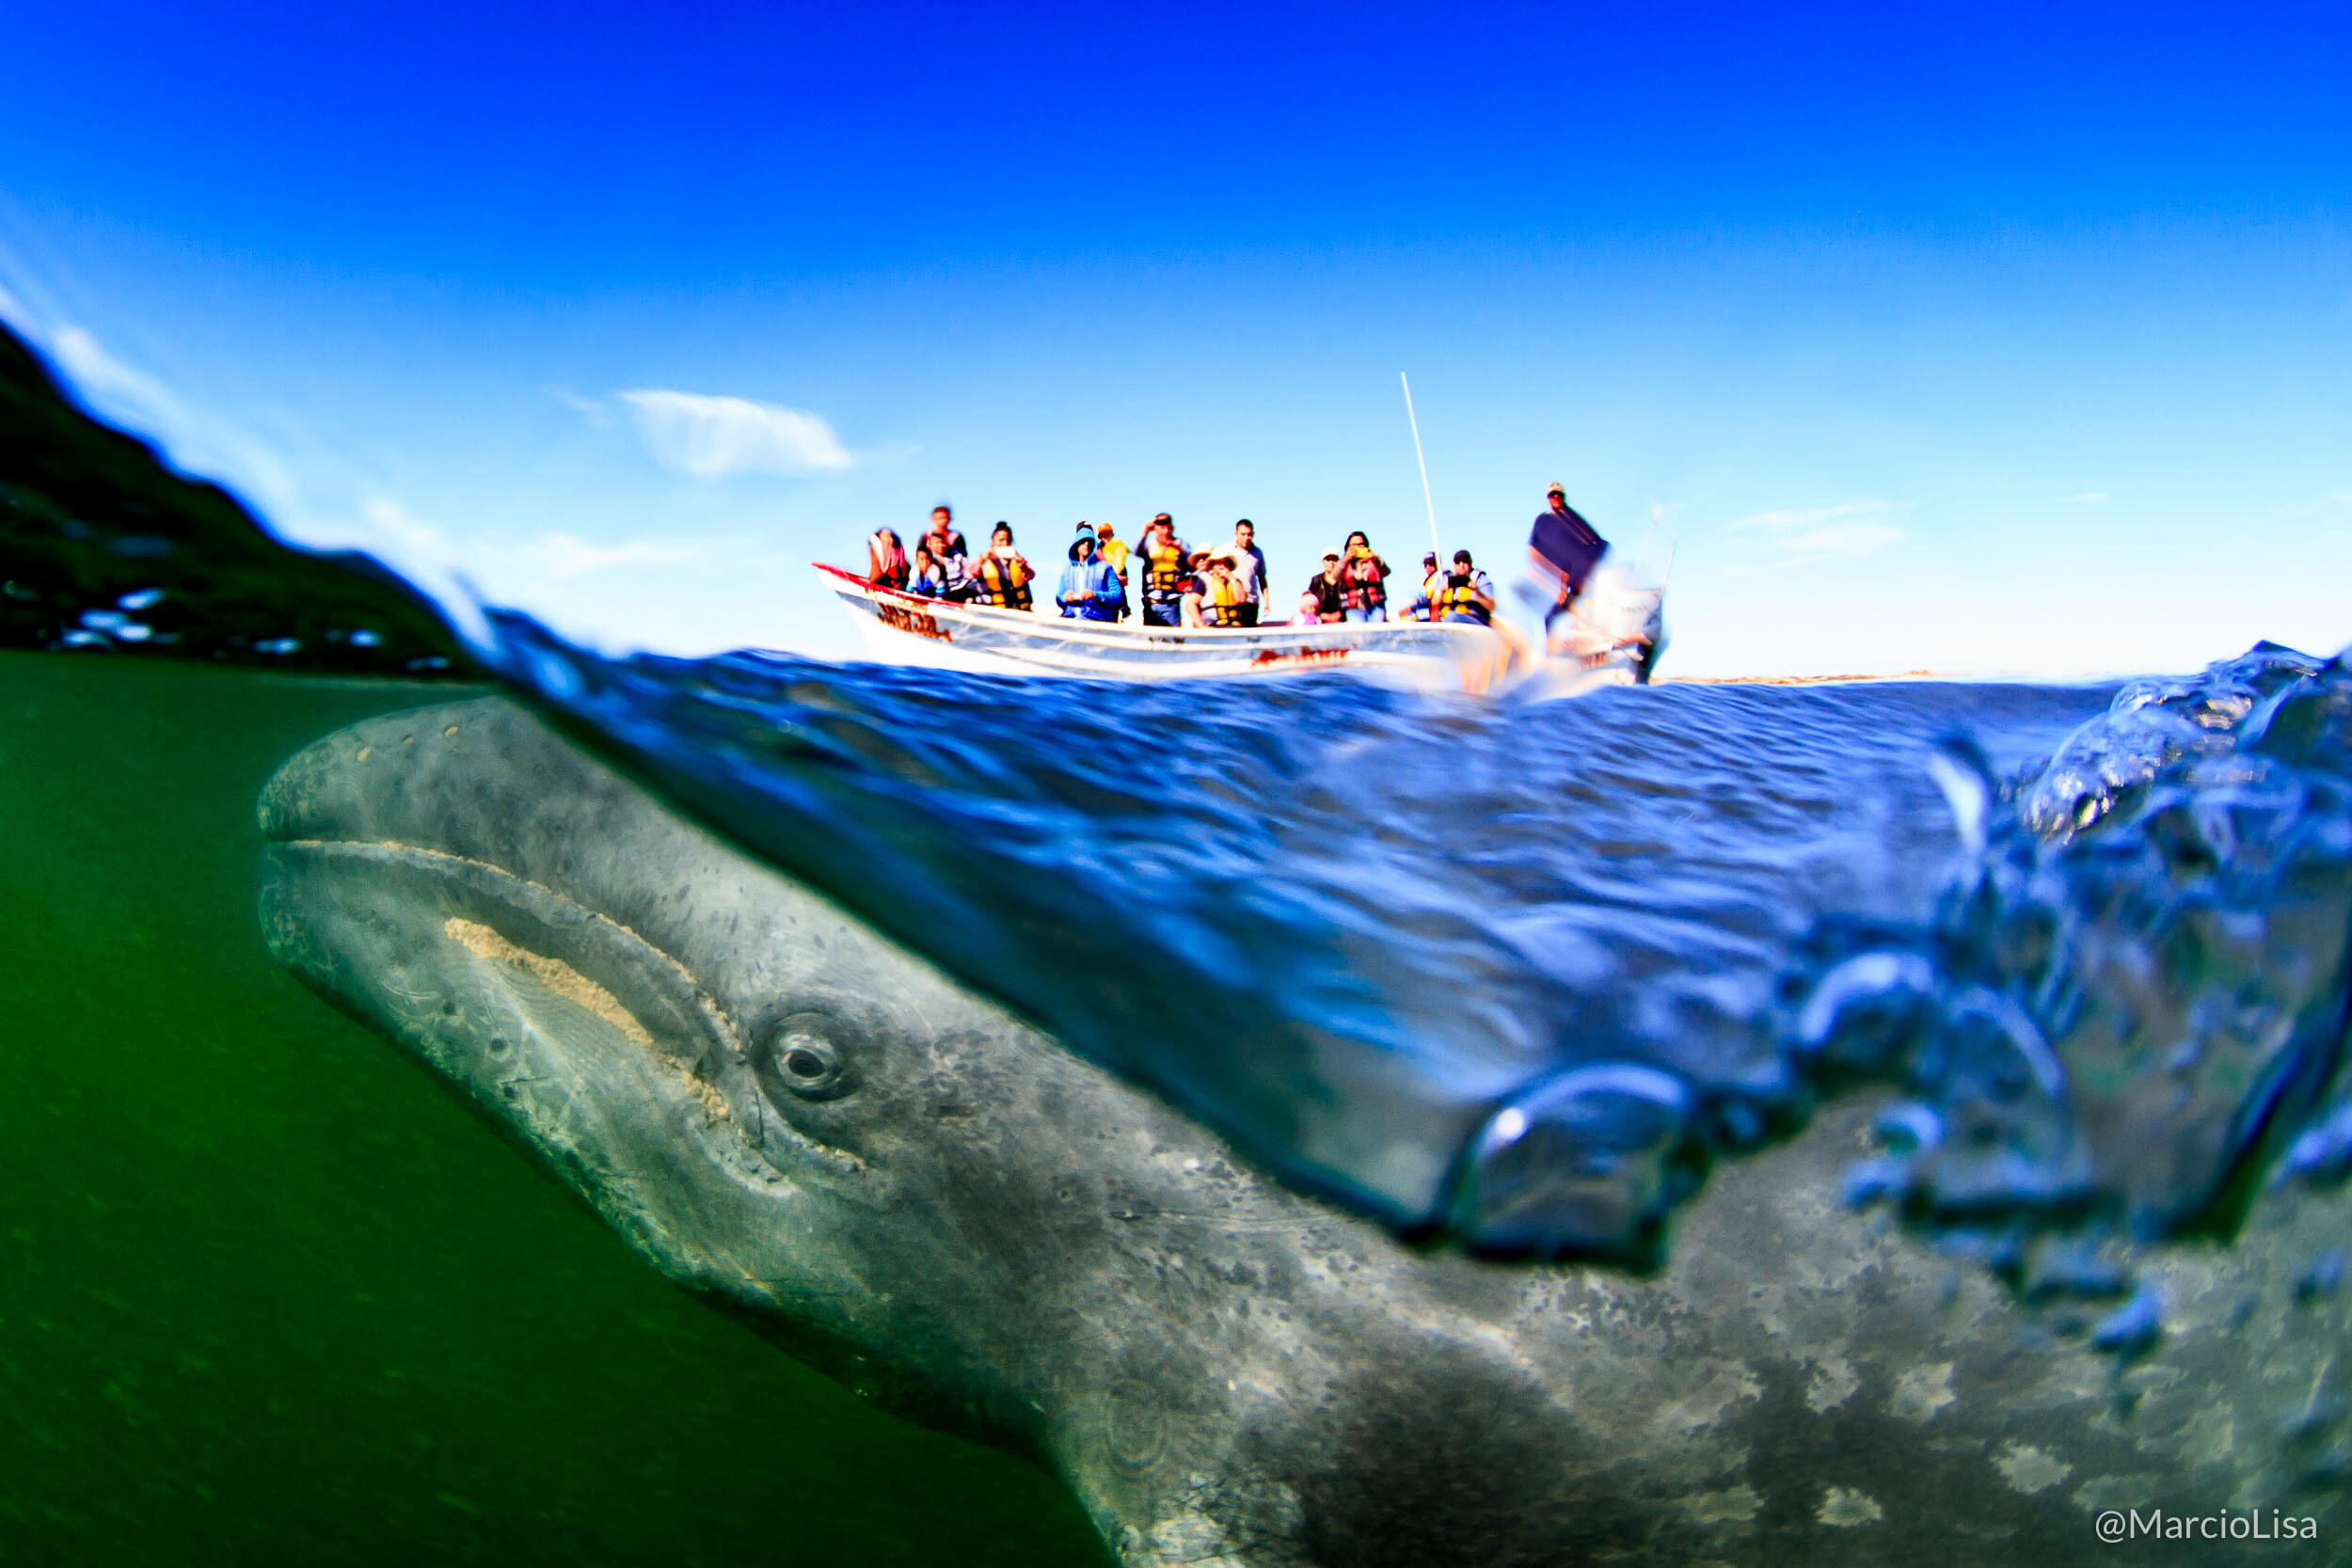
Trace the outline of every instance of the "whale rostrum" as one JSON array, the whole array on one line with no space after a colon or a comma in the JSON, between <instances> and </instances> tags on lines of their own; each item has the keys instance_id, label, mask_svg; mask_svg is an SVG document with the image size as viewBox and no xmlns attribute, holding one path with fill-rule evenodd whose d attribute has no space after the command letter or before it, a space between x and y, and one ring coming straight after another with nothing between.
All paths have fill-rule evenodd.
<instances>
[{"instance_id":1,"label":"whale rostrum","mask_svg":"<svg viewBox=\"0 0 2352 1568\"><path fill-rule=\"evenodd\" d=\"M2073 1562L2100 1551L2093 1521L2107 1509L2315 1519L2325 1541L2352 1457L2340 1424L2352 1390L2343 1292L2312 1288L2310 1270L2345 1227L2339 1193L2272 1193L2235 1243L2169 1247L2138 1266L2163 1304L2164 1336L2145 1356L2120 1361L2062 1332L1993 1276L1838 1200L1839 1173L1867 1148L1868 1104L1833 1104L1791 1143L1725 1165L1677 1218L1666 1264L1645 1278L1598 1265L1500 1263L1403 1244L1378 1227L1265 1180L1215 1136L673 811L501 698L371 719L294 755L264 789L261 922L276 957L428 1065L587 1200L649 1263L862 1393L920 1420L1024 1450L1063 1476L1124 1563L1270 1568L1373 1564Z\"/></svg>"}]
</instances>

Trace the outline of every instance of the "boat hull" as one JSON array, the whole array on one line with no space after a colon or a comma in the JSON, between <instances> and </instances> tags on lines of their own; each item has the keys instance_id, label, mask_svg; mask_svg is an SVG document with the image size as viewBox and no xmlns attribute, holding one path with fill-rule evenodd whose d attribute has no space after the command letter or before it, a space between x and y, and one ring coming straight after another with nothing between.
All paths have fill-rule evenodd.
<instances>
[{"instance_id":1,"label":"boat hull","mask_svg":"<svg viewBox=\"0 0 2352 1568\"><path fill-rule=\"evenodd\" d=\"M1493 627L1403 621L1225 628L1169 628L1089 621L957 604L908 594L820 563L831 586L882 656L894 660L1027 673L1046 673L1104 679L1261 678L1340 668L1421 686L1486 691L1524 668L1527 659L1516 639Z\"/></svg>"}]
</instances>

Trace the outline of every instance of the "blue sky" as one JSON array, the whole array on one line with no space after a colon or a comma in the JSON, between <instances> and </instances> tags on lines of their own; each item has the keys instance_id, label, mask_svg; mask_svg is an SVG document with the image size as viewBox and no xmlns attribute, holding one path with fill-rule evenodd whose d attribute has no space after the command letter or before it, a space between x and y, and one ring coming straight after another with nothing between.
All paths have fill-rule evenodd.
<instances>
[{"instance_id":1,"label":"blue sky","mask_svg":"<svg viewBox=\"0 0 2352 1568\"><path fill-rule=\"evenodd\" d=\"M1055 556L1078 517L1136 529L1159 509L1203 540L1251 515L1286 587L1351 526L1405 562L1428 540L1396 374L1411 372L1444 542L1510 561L1551 478L1629 555L1655 516L1677 537L1668 673L2180 669L2269 637L2329 652L2352 640L2352 21L2343 8L1979 8L1924 18L1905 8L1164 8L1138 22L1096 8L532 13L405 7L324 20L299 9L97 7L11 18L12 90L0 103L0 310L46 347L93 404L237 488L292 538L370 545L433 581L455 573L603 643L697 650L747 642L847 657L861 646L805 567L949 499L968 524L1011 519L1034 556Z\"/></svg>"}]
</instances>

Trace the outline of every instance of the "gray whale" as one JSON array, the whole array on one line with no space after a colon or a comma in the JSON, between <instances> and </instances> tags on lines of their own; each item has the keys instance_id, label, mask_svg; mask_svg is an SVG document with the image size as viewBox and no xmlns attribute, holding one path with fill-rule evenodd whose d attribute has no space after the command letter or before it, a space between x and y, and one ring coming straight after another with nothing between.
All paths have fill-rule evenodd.
<instances>
[{"instance_id":1,"label":"gray whale","mask_svg":"<svg viewBox=\"0 0 2352 1568\"><path fill-rule=\"evenodd\" d=\"M276 957L421 1059L588 1202L654 1266L865 1394L919 1419L1027 1451L1066 1479L1123 1562L1268 1568L1372 1564L2039 1562L2180 1560L2177 1541L2102 1547L2092 1530L2106 1510L2238 1518L2318 1538L2266 1546L2277 1560L2316 1560L2344 1519L2347 1301L2310 1271L2346 1228L2340 1193L2273 1193L2234 1244L2170 1247L2139 1270L2164 1295L2166 1335L2148 1355L2123 1363L2060 1336L1994 1279L1838 1202L1839 1172L1867 1147L1868 1104L1834 1105L1791 1143L1725 1166L1677 1219L1668 1264L1646 1279L1598 1266L1501 1264L1404 1246L1377 1227L1269 1182L1209 1133L677 815L508 702L489 699L372 719L294 756L264 789L261 922Z\"/></svg>"}]
</instances>

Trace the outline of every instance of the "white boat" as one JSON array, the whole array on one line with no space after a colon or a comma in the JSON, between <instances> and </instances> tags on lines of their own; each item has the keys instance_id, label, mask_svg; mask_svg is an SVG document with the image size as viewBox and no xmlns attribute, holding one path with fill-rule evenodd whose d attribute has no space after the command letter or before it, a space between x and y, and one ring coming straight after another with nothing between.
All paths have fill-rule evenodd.
<instances>
[{"instance_id":1,"label":"white boat","mask_svg":"<svg viewBox=\"0 0 2352 1568\"><path fill-rule=\"evenodd\" d=\"M821 562L816 564L881 657L894 662L918 662L1004 673L1050 673L1109 679L1274 677L1335 667L1422 688L1485 692L1514 683L1539 663L1567 663L1585 674L1584 683L1631 683L1644 646L1622 646L1611 636L1590 638L1559 659L1534 660L1519 637L1506 627L1409 621L1221 628L1149 626L1133 620L1108 623L958 603L912 594Z\"/></svg>"}]
</instances>

